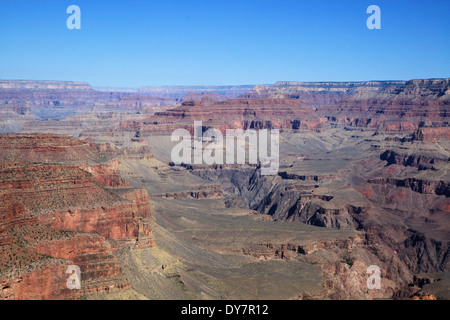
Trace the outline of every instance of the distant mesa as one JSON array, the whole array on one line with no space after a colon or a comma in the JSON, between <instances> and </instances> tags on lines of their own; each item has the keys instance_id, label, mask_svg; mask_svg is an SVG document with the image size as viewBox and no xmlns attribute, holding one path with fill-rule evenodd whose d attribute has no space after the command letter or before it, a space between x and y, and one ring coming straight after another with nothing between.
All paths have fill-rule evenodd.
<instances>
[{"instance_id":1,"label":"distant mesa","mask_svg":"<svg viewBox=\"0 0 450 320\"><path fill-rule=\"evenodd\" d=\"M141 87L138 91L141 93L149 94L156 97L171 99L184 99L187 94L208 94L212 93L229 98L234 98L240 95L247 93L253 89L254 85L242 85L238 86L171 86Z\"/></svg>"},{"instance_id":2,"label":"distant mesa","mask_svg":"<svg viewBox=\"0 0 450 320\"><path fill-rule=\"evenodd\" d=\"M89 83L83 82L59 81L45 81L23 80L0 80L0 89L5 89L28 90L78 90L89 91L94 90Z\"/></svg>"}]
</instances>

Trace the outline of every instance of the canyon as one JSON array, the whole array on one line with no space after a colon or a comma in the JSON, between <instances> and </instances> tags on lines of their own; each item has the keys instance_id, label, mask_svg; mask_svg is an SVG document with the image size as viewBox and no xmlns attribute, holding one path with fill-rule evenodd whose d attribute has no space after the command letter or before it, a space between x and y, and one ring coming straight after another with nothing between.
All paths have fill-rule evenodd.
<instances>
[{"instance_id":1,"label":"canyon","mask_svg":"<svg viewBox=\"0 0 450 320\"><path fill-rule=\"evenodd\" d=\"M439 299L449 299L450 209L450 82L449 78L400 81L338 82L278 82L272 85L208 87L145 87L132 91L96 90L86 83L77 82L0 80L0 299L416 299L431 295ZM192 133L194 121L202 121L202 129L278 129L280 133L280 163L277 175L260 175L260 164L195 165L173 164L171 133L177 129L185 129ZM66 287L68 265L78 265L81 270L81 290L71 290ZM381 271L381 289L367 288L367 267L377 265Z\"/></svg>"}]
</instances>

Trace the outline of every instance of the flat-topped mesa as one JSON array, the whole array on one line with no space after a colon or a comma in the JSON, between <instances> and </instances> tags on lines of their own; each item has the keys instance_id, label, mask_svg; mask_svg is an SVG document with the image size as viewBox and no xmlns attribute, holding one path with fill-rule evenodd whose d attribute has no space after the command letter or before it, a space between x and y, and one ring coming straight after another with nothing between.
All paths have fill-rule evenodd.
<instances>
[{"instance_id":1,"label":"flat-topped mesa","mask_svg":"<svg viewBox=\"0 0 450 320\"><path fill-rule=\"evenodd\" d=\"M378 91L384 89L382 88L400 86L405 84L405 81L369 81L347 82L300 82L278 81L271 87L278 89L285 89L294 90L299 92L306 91L312 93L333 93L331 92L349 93L353 94L359 91L364 89L368 89L374 91Z\"/></svg>"},{"instance_id":2,"label":"flat-topped mesa","mask_svg":"<svg viewBox=\"0 0 450 320\"><path fill-rule=\"evenodd\" d=\"M59 81L45 81L23 80L0 80L0 89L30 90L71 90L90 91L94 90L91 85L85 82Z\"/></svg>"},{"instance_id":3,"label":"flat-topped mesa","mask_svg":"<svg viewBox=\"0 0 450 320\"><path fill-rule=\"evenodd\" d=\"M79 167L93 175L94 179L101 185L105 187L110 188L131 187L131 185L124 179L119 175L118 168L119 163L117 160L112 160L108 162L96 165L84 166Z\"/></svg>"},{"instance_id":4,"label":"flat-topped mesa","mask_svg":"<svg viewBox=\"0 0 450 320\"><path fill-rule=\"evenodd\" d=\"M411 80L399 86L387 86L378 91L368 90L362 90L342 100L337 104L322 105L317 108L317 114L326 117L335 122L339 122L349 126L370 128L381 131L390 132L412 132L423 126L440 127L448 125L448 116L450 112L450 102L449 79L429 79L427 80Z\"/></svg>"},{"instance_id":5,"label":"flat-topped mesa","mask_svg":"<svg viewBox=\"0 0 450 320\"><path fill-rule=\"evenodd\" d=\"M420 97L425 97L429 100L437 100L449 102L450 100L450 78L444 78L440 79L421 79L411 80L406 83L403 88L403 93L410 95L414 95L419 98Z\"/></svg>"},{"instance_id":6,"label":"flat-topped mesa","mask_svg":"<svg viewBox=\"0 0 450 320\"><path fill-rule=\"evenodd\" d=\"M247 94L240 96L254 99L265 98L278 98L282 97L303 100L307 105L315 107L323 105L334 105L358 92L362 90L378 91L389 86L394 87L405 84L405 81L379 81L357 82L302 82L280 81L272 85L261 85L255 86L253 90Z\"/></svg>"},{"instance_id":7,"label":"flat-topped mesa","mask_svg":"<svg viewBox=\"0 0 450 320\"><path fill-rule=\"evenodd\" d=\"M425 105L434 103L437 104L446 104L450 102L450 78L444 79L432 79L410 80L399 86L388 86L376 91L358 91L349 101L367 100L371 102L397 104L404 104L408 105L417 104Z\"/></svg>"},{"instance_id":8,"label":"flat-topped mesa","mask_svg":"<svg viewBox=\"0 0 450 320\"><path fill-rule=\"evenodd\" d=\"M143 130L152 130L165 125L170 133L175 128L185 127L188 129L193 126L193 121L204 121L204 125L211 125L221 130L227 128L259 129L266 128L286 128L299 127L302 119L309 118L315 111L306 105L300 99L251 99L237 98L214 103L202 101L186 101L180 107L157 113L147 121L148 125L143 127Z\"/></svg>"},{"instance_id":9,"label":"flat-topped mesa","mask_svg":"<svg viewBox=\"0 0 450 320\"><path fill-rule=\"evenodd\" d=\"M225 96L217 94L219 93L213 92L188 92L184 98L182 99L183 103L192 101L199 102L206 104L211 104L215 102L222 101L229 99Z\"/></svg>"},{"instance_id":10,"label":"flat-topped mesa","mask_svg":"<svg viewBox=\"0 0 450 320\"><path fill-rule=\"evenodd\" d=\"M234 98L240 95L250 91L254 87L251 85L231 85L229 86L175 86L145 87L141 88L137 91L141 93L150 94L156 97L182 100L189 93L215 93L219 95L224 96L228 98Z\"/></svg>"}]
</instances>

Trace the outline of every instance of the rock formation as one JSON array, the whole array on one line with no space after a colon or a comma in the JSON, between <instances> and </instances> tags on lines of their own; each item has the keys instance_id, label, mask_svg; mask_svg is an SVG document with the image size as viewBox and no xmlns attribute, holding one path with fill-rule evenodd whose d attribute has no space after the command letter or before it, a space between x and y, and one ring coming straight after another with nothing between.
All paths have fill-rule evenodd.
<instances>
[{"instance_id":1,"label":"rock formation","mask_svg":"<svg viewBox=\"0 0 450 320\"><path fill-rule=\"evenodd\" d=\"M151 229L150 203L145 190L132 189L118 174L116 162L86 166L87 161L99 161L102 155L85 142L62 136L36 135L8 135L0 137L2 158L0 162L0 219L0 277L3 299L68 299L81 298L92 293L129 290L130 286L113 252L123 246L146 248L154 246ZM66 270L69 265L77 265L81 268L83 290L69 290L66 285ZM113 191L117 186L121 188L120 192Z\"/></svg>"}]
</instances>

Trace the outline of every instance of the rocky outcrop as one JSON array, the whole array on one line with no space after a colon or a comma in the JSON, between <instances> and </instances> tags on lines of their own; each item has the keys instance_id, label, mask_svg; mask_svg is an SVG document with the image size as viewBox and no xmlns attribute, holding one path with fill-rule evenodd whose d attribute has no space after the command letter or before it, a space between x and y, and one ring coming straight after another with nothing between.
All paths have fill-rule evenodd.
<instances>
[{"instance_id":1,"label":"rocky outcrop","mask_svg":"<svg viewBox=\"0 0 450 320\"><path fill-rule=\"evenodd\" d=\"M400 247L399 254L407 266L415 273L427 272L446 271L450 269L450 241L442 241L431 238L422 233L412 229L406 231L407 238L398 246Z\"/></svg>"},{"instance_id":2,"label":"rocky outcrop","mask_svg":"<svg viewBox=\"0 0 450 320\"><path fill-rule=\"evenodd\" d=\"M187 198L198 199L219 198L223 198L224 195L222 189L221 185L208 185L210 186L205 186L193 187L191 190L187 191L174 192L161 194L152 194L151 197L156 198L167 198L180 199Z\"/></svg>"},{"instance_id":3,"label":"rocky outcrop","mask_svg":"<svg viewBox=\"0 0 450 320\"><path fill-rule=\"evenodd\" d=\"M308 175L292 173L293 172L280 171L278 174L282 179L289 180L311 181L315 181L317 182L326 179L332 178L334 176L330 175Z\"/></svg>"},{"instance_id":4,"label":"rocky outcrop","mask_svg":"<svg viewBox=\"0 0 450 320\"><path fill-rule=\"evenodd\" d=\"M82 169L88 172L93 175L94 179L103 186L109 188L126 187L130 187L130 184L124 179L120 175L118 171L118 166L119 164L117 160L111 160L109 162L97 165L85 166L81 166Z\"/></svg>"},{"instance_id":5,"label":"rocky outcrop","mask_svg":"<svg viewBox=\"0 0 450 320\"><path fill-rule=\"evenodd\" d=\"M91 166L75 165L77 158L69 152L73 149L80 151L92 150L92 152L77 155L91 157L83 160L98 160L97 155L88 144L70 138L35 135L31 137L20 135L15 139L9 134L6 138L12 142L16 153L7 155L8 159L14 158L15 162L0 161L0 280L3 299L77 299L99 292L108 293L129 290L130 284L124 275L114 254L115 250L124 246L143 248L149 248L155 245L151 228L154 222L151 217L149 196L145 190L130 188L118 174L117 163L113 162ZM82 275L82 290L69 290L66 285L67 274L65 273L69 265L76 265L80 267ZM38 159L36 153L30 154L37 141L46 146L38 158L42 163L24 162L25 159ZM50 160L62 162L67 160L73 164L44 164ZM119 188L115 194L104 186Z\"/></svg>"},{"instance_id":6,"label":"rocky outcrop","mask_svg":"<svg viewBox=\"0 0 450 320\"><path fill-rule=\"evenodd\" d=\"M359 225L354 216L367 211L367 208L356 207L351 205L337 207L329 202L333 199L333 196L321 194L313 193L314 186L311 186L309 190L305 189L300 191L295 188L279 185L272 190L255 209L261 213L271 215L276 221L295 221L322 227L341 229L350 229L352 230L359 229Z\"/></svg>"},{"instance_id":7,"label":"rocky outcrop","mask_svg":"<svg viewBox=\"0 0 450 320\"><path fill-rule=\"evenodd\" d=\"M146 190L142 189L134 189L123 192L122 197L131 201L136 204L138 212L134 218L137 225L137 236L134 245L137 248L143 249L146 248L150 248L156 245L152 232L152 227L157 223L151 215L151 206L148 194Z\"/></svg>"},{"instance_id":8,"label":"rocky outcrop","mask_svg":"<svg viewBox=\"0 0 450 320\"><path fill-rule=\"evenodd\" d=\"M380 155L380 159L387 161L387 165L398 164L398 165L409 166L426 169L427 168L435 168L431 165L442 163L447 163L450 159L450 158L438 155L432 156L434 155L410 154L403 154L393 150L387 150Z\"/></svg>"},{"instance_id":9,"label":"rocky outcrop","mask_svg":"<svg viewBox=\"0 0 450 320\"><path fill-rule=\"evenodd\" d=\"M449 182L444 181L424 180L425 179L409 178L402 179L394 178L380 178L378 179L369 179L368 183L383 185L392 185L398 187L408 188L415 192L423 194L428 194L445 195L445 197L450 197L450 186Z\"/></svg>"},{"instance_id":10,"label":"rocky outcrop","mask_svg":"<svg viewBox=\"0 0 450 320\"><path fill-rule=\"evenodd\" d=\"M149 219L149 211L148 194L129 193L125 199L101 187L90 174L75 166L61 165L30 165L25 163L6 166L0 171L2 178L0 189L4 192L8 192L13 200L24 206L26 212L34 217L38 222L58 230L72 230L89 233L96 233L108 239L115 239L130 238L133 242L137 238L138 232L137 224L140 218ZM138 204L147 206L147 211L138 208ZM133 196L141 196L133 200Z\"/></svg>"},{"instance_id":11,"label":"rocky outcrop","mask_svg":"<svg viewBox=\"0 0 450 320\"><path fill-rule=\"evenodd\" d=\"M413 141L434 142L444 140L450 140L450 127L446 126L445 127L439 128L421 128L416 131L411 135L411 139L408 141Z\"/></svg>"},{"instance_id":12,"label":"rocky outcrop","mask_svg":"<svg viewBox=\"0 0 450 320\"><path fill-rule=\"evenodd\" d=\"M250 167L242 168L224 167L226 168L216 168L216 170L193 168L191 173L209 181L220 183L225 196L225 204L228 206L236 205L242 207L247 207L253 209L258 205L271 189L276 177L277 176L260 176L258 169Z\"/></svg>"},{"instance_id":13,"label":"rocky outcrop","mask_svg":"<svg viewBox=\"0 0 450 320\"><path fill-rule=\"evenodd\" d=\"M188 103L193 101L198 102L199 102L206 105L211 104L215 102L224 101L229 99L229 97L223 96L218 94L214 92L188 92L183 98L183 104Z\"/></svg>"},{"instance_id":14,"label":"rocky outcrop","mask_svg":"<svg viewBox=\"0 0 450 320\"><path fill-rule=\"evenodd\" d=\"M173 123L180 126L192 127L194 121L205 121L205 124L212 125L217 129L228 128L258 129L265 128L291 128L294 126L300 127L300 121L313 113L313 109L305 105L301 100L291 99L232 99L225 101L206 105L200 102L186 102L178 108L156 113L152 119L157 126ZM143 128L143 130L151 130L152 125Z\"/></svg>"},{"instance_id":15,"label":"rocky outcrop","mask_svg":"<svg viewBox=\"0 0 450 320\"><path fill-rule=\"evenodd\" d=\"M261 98L266 99L283 97L303 100L305 103L314 107L325 105L337 105L341 100L349 98L353 95L361 91L372 91L376 92L388 87L396 87L404 84L404 81L380 81L358 82L292 82L280 81L270 86L259 85L254 87L251 92L242 96L248 98L259 99Z\"/></svg>"},{"instance_id":16,"label":"rocky outcrop","mask_svg":"<svg viewBox=\"0 0 450 320\"><path fill-rule=\"evenodd\" d=\"M337 119L348 117L356 118L353 122L360 118L359 124L365 123L373 126L377 123L376 127L378 131L393 132L413 132L425 124L432 127L438 127L446 125L450 106L449 79L430 79L426 80L411 80L405 83L382 87L377 90L361 90L350 97L342 100L336 105L320 106L316 112L324 116L333 116Z\"/></svg>"}]
</instances>

